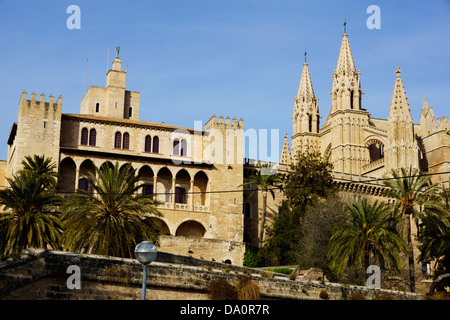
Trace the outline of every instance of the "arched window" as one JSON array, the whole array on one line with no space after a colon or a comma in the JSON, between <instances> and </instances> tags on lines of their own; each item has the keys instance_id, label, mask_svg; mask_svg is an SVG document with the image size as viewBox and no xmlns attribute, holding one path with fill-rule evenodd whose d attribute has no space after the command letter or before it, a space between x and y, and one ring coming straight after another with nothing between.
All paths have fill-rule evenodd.
<instances>
[{"instance_id":1,"label":"arched window","mask_svg":"<svg viewBox=\"0 0 450 320\"><path fill-rule=\"evenodd\" d=\"M187 142L184 138L181 142L181 146L180 153L181 156L186 156L187 154Z\"/></svg>"},{"instance_id":2,"label":"arched window","mask_svg":"<svg viewBox=\"0 0 450 320\"><path fill-rule=\"evenodd\" d=\"M89 145L91 146L95 146L96 144L96 131L95 129L91 129L90 131L89 138Z\"/></svg>"},{"instance_id":3,"label":"arched window","mask_svg":"<svg viewBox=\"0 0 450 320\"><path fill-rule=\"evenodd\" d=\"M185 189L180 187L176 187L175 190L175 203L180 203L185 204L187 199L186 195L186 191Z\"/></svg>"},{"instance_id":4,"label":"arched window","mask_svg":"<svg viewBox=\"0 0 450 320\"><path fill-rule=\"evenodd\" d=\"M96 103L96 107L95 112L97 112L98 114L99 110L99 103Z\"/></svg>"},{"instance_id":5,"label":"arched window","mask_svg":"<svg viewBox=\"0 0 450 320\"><path fill-rule=\"evenodd\" d=\"M132 107L129 107L128 112L128 117L131 118L132 116Z\"/></svg>"},{"instance_id":6,"label":"arched window","mask_svg":"<svg viewBox=\"0 0 450 320\"><path fill-rule=\"evenodd\" d=\"M92 185L90 184L86 178L81 178L78 183L78 189L82 190L89 193L92 193L93 191Z\"/></svg>"},{"instance_id":7,"label":"arched window","mask_svg":"<svg viewBox=\"0 0 450 320\"><path fill-rule=\"evenodd\" d=\"M121 147L122 140L122 136L120 132L116 132L115 137L114 149L115 148L116 148L120 149Z\"/></svg>"},{"instance_id":8,"label":"arched window","mask_svg":"<svg viewBox=\"0 0 450 320\"><path fill-rule=\"evenodd\" d=\"M81 132L81 145L87 145L88 143L88 130L87 128L83 128Z\"/></svg>"},{"instance_id":9,"label":"arched window","mask_svg":"<svg viewBox=\"0 0 450 320\"><path fill-rule=\"evenodd\" d=\"M130 139L129 135L127 132L123 134L123 143L122 148L125 149L129 149L129 145Z\"/></svg>"},{"instance_id":10,"label":"arched window","mask_svg":"<svg viewBox=\"0 0 450 320\"><path fill-rule=\"evenodd\" d=\"M153 147L152 152L155 153L159 153L159 140L158 136L154 136L156 137L153 137Z\"/></svg>"},{"instance_id":11,"label":"arched window","mask_svg":"<svg viewBox=\"0 0 450 320\"><path fill-rule=\"evenodd\" d=\"M181 147L179 146L180 144L178 139L175 139L173 143L173 155L174 155L178 156L180 152L179 148Z\"/></svg>"},{"instance_id":12,"label":"arched window","mask_svg":"<svg viewBox=\"0 0 450 320\"><path fill-rule=\"evenodd\" d=\"M151 152L151 136L149 135L148 134L145 138L145 146L144 151L147 152Z\"/></svg>"}]
</instances>

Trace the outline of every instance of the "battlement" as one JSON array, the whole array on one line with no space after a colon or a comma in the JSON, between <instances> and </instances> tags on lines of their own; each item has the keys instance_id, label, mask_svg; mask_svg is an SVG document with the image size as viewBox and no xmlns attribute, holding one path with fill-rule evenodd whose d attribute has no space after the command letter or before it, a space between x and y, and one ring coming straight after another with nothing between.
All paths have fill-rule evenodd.
<instances>
[{"instance_id":1,"label":"battlement","mask_svg":"<svg viewBox=\"0 0 450 320\"><path fill-rule=\"evenodd\" d=\"M221 129L243 129L244 127L244 121L242 118L239 120L235 117L231 120L229 116L228 115L225 119L225 124L224 122L224 118L221 114L219 117L219 121L217 121L217 116L214 114L205 124L205 130L212 129L210 128Z\"/></svg>"},{"instance_id":2,"label":"battlement","mask_svg":"<svg viewBox=\"0 0 450 320\"><path fill-rule=\"evenodd\" d=\"M49 97L49 101L45 103L45 96L42 92L38 100L36 100L36 94L34 91L31 95L31 99L29 101L27 98L27 92L24 90L22 93L19 104L19 106L35 107L44 108L47 110L49 109L53 109L55 111L59 110L60 112L62 108L62 101L63 99L61 95L60 95L55 103L54 98L53 94L52 93Z\"/></svg>"}]
</instances>

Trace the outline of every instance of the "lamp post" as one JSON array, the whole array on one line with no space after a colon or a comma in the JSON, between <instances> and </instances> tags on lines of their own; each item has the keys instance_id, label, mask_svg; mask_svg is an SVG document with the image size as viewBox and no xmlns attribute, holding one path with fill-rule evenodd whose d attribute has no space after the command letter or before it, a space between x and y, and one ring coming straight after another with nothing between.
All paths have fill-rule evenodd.
<instances>
[{"instance_id":1,"label":"lamp post","mask_svg":"<svg viewBox=\"0 0 450 320\"><path fill-rule=\"evenodd\" d=\"M155 260L157 255L157 248L152 242L148 241L143 241L136 246L134 252L136 258L139 262L143 264L143 273L142 296L142 300L146 300L146 289L147 269L147 265Z\"/></svg>"}]
</instances>

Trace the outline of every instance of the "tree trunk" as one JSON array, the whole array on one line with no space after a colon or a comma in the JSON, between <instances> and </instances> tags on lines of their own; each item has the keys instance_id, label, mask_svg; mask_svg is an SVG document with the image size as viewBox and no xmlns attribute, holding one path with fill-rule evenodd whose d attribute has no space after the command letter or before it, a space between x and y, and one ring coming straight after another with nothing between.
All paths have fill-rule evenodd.
<instances>
[{"instance_id":1,"label":"tree trunk","mask_svg":"<svg viewBox=\"0 0 450 320\"><path fill-rule=\"evenodd\" d=\"M414 255L412 242L411 227L411 215L407 213L406 218L407 239L408 247L408 258L409 266L410 286L410 291L414 293L415 291L415 268Z\"/></svg>"},{"instance_id":2,"label":"tree trunk","mask_svg":"<svg viewBox=\"0 0 450 320\"><path fill-rule=\"evenodd\" d=\"M263 244L264 230L265 226L266 210L267 195L267 191L265 190L264 189L262 193L263 199L263 204L261 221L260 228L260 237L259 235L260 241L260 246L261 248Z\"/></svg>"}]
</instances>

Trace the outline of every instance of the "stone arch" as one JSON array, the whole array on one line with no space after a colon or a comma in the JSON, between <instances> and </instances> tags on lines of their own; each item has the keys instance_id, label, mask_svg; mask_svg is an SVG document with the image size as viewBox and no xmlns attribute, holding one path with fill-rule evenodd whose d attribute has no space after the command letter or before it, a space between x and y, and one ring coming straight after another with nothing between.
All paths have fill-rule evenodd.
<instances>
[{"instance_id":1,"label":"stone arch","mask_svg":"<svg viewBox=\"0 0 450 320\"><path fill-rule=\"evenodd\" d=\"M66 157L60 162L59 167L59 173L60 177L58 181L58 190L69 193L74 191L76 187L76 165L74 161L71 157Z\"/></svg>"},{"instance_id":2,"label":"stone arch","mask_svg":"<svg viewBox=\"0 0 450 320\"><path fill-rule=\"evenodd\" d=\"M102 163L99 168L101 169L102 167L107 166L109 168L113 168L114 166L114 164L113 163L109 161L106 161Z\"/></svg>"},{"instance_id":3,"label":"stone arch","mask_svg":"<svg viewBox=\"0 0 450 320\"><path fill-rule=\"evenodd\" d=\"M163 219L159 218L152 217L150 223L153 228L159 231L159 235L171 235L170 229L166 222Z\"/></svg>"},{"instance_id":4,"label":"stone arch","mask_svg":"<svg viewBox=\"0 0 450 320\"><path fill-rule=\"evenodd\" d=\"M92 192L92 185L88 182L87 177L92 176L90 175L95 175L95 166L92 160L88 159L85 159L81 164L79 168L79 179L77 184L77 188L88 192Z\"/></svg>"},{"instance_id":5,"label":"stone arch","mask_svg":"<svg viewBox=\"0 0 450 320\"><path fill-rule=\"evenodd\" d=\"M193 201L194 205L203 205L201 206L207 205L207 193L209 180L208 177L205 172L201 171L199 171L195 174L194 179Z\"/></svg>"},{"instance_id":6,"label":"stone arch","mask_svg":"<svg viewBox=\"0 0 450 320\"><path fill-rule=\"evenodd\" d=\"M171 198L172 179L173 177L172 172L166 167L162 167L157 173L157 200L165 202L170 202Z\"/></svg>"},{"instance_id":7,"label":"stone arch","mask_svg":"<svg viewBox=\"0 0 450 320\"><path fill-rule=\"evenodd\" d=\"M142 186L142 193L145 194L153 194L155 189L154 188L154 173L152 169L147 165L145 165L140 168L138 172Z\"/></svg>"},{"instance_id":8,"label":"stone arch","mask_svg":"<svg viewBox=\"0 0 450 320\"><path fill-rule=\"evenodd\" d=\"M378 160L384 158L384 144L381 139L373 138L366 140L365 144L368 149L370 162L373 162Z\"/></svg>"},{"instance_id":9,"label":"stone arch","mask_svg":"<svg viewBox=\"0 0 450 320\"><path fill-rule=\"evenodd\" d=\"M180 169L177 173L175 177L175 203L188 203L187 192L191 191L190 190L190 183L191 179L190 174L184 169Z\"/></svg>"},{"instance_id":10,"label":"stone arch","mask_svg":"<svg viewBox=\"0 0 450 320\"><path fill-rule=\"evenodd\" d=\"M187 220L179 225L176 231L176 236L180 236L198 238L203 238L206 232L206 228L199 222L192 220Z\"/></svg>"}]
</instances>

